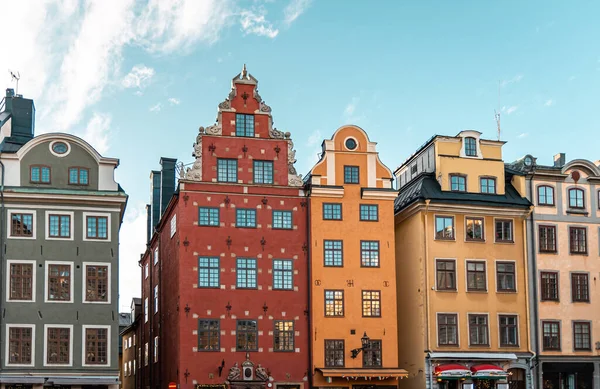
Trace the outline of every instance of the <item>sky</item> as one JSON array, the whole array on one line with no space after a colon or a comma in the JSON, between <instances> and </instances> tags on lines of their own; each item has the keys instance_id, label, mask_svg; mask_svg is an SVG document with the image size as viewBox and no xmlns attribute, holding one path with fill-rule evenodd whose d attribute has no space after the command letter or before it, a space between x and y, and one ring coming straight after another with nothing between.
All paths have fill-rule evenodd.
<instances>
[{"instance_id":1,"label":"sky","mask_svg":"<svg viewBox=\"0 0 600 389\"><path fill-rule=\"evenodd\" d=\"M393 170L434 134L455 135L466 128L480 131L487 139L498 139L494 111L500 112L505 162L531 153L542 164L551 164L553 155L564 151L568 159L600 160L600 22L600 1L515 1L301 0L113 0L91 1L63 0L0 0L1 33L0 88L16 87L8 70L20 73L18 93L36 101L36 134L54 131L67 132L83 137L104 155L121 159L115 177L130 197L120 233L120 310L128 311L132 297L141 295L138 261L145 248L145 205L150 199L150 170L159 168L160 156L176 158L186 164L194 161L190 153L199 127L214 124L217 105L227 97L232 79L246 63L249 72L258 79L261 96L273 109L274 126L291 134L297 150L297 170L305 174L317 160L321 142L343 124L355 124L366 130L378 147L382 161Z\"/></svg>"}]
</instances>

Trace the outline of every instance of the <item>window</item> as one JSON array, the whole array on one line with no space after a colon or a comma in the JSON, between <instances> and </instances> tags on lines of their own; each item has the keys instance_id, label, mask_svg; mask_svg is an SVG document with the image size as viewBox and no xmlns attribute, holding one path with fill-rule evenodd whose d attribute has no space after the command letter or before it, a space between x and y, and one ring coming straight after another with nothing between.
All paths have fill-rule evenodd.
<instances>
[{"instance_id":1,"label":"window","mask_svg":"<svg viewBox=\"0 0 600 389\"><path fill-rule=\"evenodd\" d=\"M496 180L495 178L483 177L485 178L480 178L480 183L481 193L494 194L496 194Z\"/></svg>"},{"instance_id":2,"label":"window","mask_svg":"<svg viewBox=\"0 0 600 389\"><path fill-rule=\"evenodd\" d=\"M468 314L469 324L469 329L470 345L489 345L488 334L488 319L487 315Z\"/></svg>"},{"instance_id":3,"label":"window","mask_svg":"<svg viewBox=\"0 0 600 389\"><path fill-rule=\"evenodd\" d=\"M70 231L71 215L63 215L49 214L49 224L48 229L49 233L49 237L56 238L70 238Z\"/></svg>"},{"instance_id":4,"label":"window","mask_svg":"<svg viewBox=\"0 0 600 389\"><path fill-rule=\"evenodd\" d=\"M154 249L153 256L154 265L157 265L159 260L159 256L158 247L157 247Z\"/></svg>"},{"instance_id":5,"label":"window","mask_svg":"<svg viewBox=\"0 0 600 389\"><path fill-rule=\"evenodd\" d=\"M591 326L590 322L585 322L573 321L573 331L574 341L573 339L574 346L574 350L591 350Z\"/></svg>"},{"instance_id":6,"label":"window","mask_svg":"<svg viewBox=\"0 0 600 389\"><path fill-rule=\"evenodd\" d=\"M155 285L154 290L154 304L153 302L154 308L154 313L158 313L159 305L159 286L157 285Z\"/></svg>"},{"instance_id":7,"label":"window","mask_svg":"<svg viewBox=\"0 0 600 389\"><path fill-rule=\"evenodd\" d=\"M500 315L499 318L500 340L500 347L516 347L519 345L518 336L518 320L516 315Z\"/></svg>"},{"instance_id":8,"label":"window","mask_svg":"<svg viewBox=\"0 0 600 389\"><path fill-rule=\"evenodd\" d=\"M198 287L203 288L219 288L220 284L220 272L219 257L199 257L199 263L198 267L199 279Z\"/></svg>"},{"instance_id":9,"label":"window","mask_svg":"<svg viewBox=\"0 0 600 389\"><path fill-rule=\"evenodd\" d=\"M550 186L540 186L537 188L538 192L538 205L545 205L554 206L554 188Z\"/></svg>"},{"instance_id":10,"label":"window","mask_svg":"<svg viewBox=\"0 0 600 389\"><path fill-rule=\"evenodd\" d=\"M435 219L436 223L435 224L436 231L435 235L435 239L439 239L454 240L454 217L436 216Z\"/></svg>"},{"instance_id":11,"label":"window","mask_svg":"<svg viewBox=\"0 0 600 389\"><path fill-rule=\"evenodd\" d=\"M71 351L70 338L72 329L64 327L47 327L46 350L46 364L60 364L67 365L71 363L70 357Z\"/></svg>"},{"instance_id":12,"label":"window","mask_svg":"<svg viewBox=\"0 0 600 389\"><path fill-rule=\"evenodd\" d=\"M458 331L457 320L458 322L457 314L438 314L438 345L447 345L458 346Z\"/></svg>"},{"instance_id":13,"label":"window","mask_svg":"<svg viewBox=\"0 0 600 389\"><path fill-rule=\"evenodd\" d=\"M254 137L254 116L245 114L236 114L236 136Z\"/></svg>"},{"instance_id":14,"label":"window","mask_svg":"<svg viewBox=\"0 0 600 389\"><path fill-rule=\"evenodd\" d=\"M215 207L199 207L199 226L219 226L219 208Z\"/></svg>"},{"instance_id":15,"label":"window","mask_svg":"<svg viewBox=\"0 0 600 389\"><path fill-rule=\"evenodd\" d=\"M541 272L541 301L558 301L559 299L558 272Z\"/></svg>"},{"instance_id":16,"label":"window","mask_svg":"<svg viewBox=\"0 0 600 389\"><path fill-rule=\"evenodd\" d=\"M109 356L108 351L108 328L85 328L85 364L102 365L107 365Z\"/></svg>"},{"instance_id":17,"label":"window","mask_svg":"<svg viewBox=\"0 0 600 389\"><path fill-rule=\"evenodd\" d=\"M198 351L220 351L220 324L219 320L205 319L200 319L198 322Z\"/></svg>"},{"instance_id":18,"label":"window","mask_svg":"<svg viewBox=\"0 0 600 389\"><path fill-rule=\"evenodd\" d=\"M33 237L33 213L11 213L11 236L16 237Z\"/></svg>"},{"instance_id":19,"label":"window","mask_svg":"<svg viewBox=\"0 0 600 389\"><path fill-rule=\"evenodd\" d=\"M325 290L325 316L332 317L344 317L344 294L343 290Z\"/></svg>"},{"instance_id":20,"label":"window","mask_svg":"<svg viewBox=\"0 0 600 389\"><path fill-rule=\"evenodd\" d=\"M280 290L293 290L293 260L273 260L273 289Z\"/></svg>"},{"instance_id":21,"label":"window","mask_svg":"<svg viewBox=\"0 0 600 389\"><path fill-rule=\"evenodd\" d=\"M484 241L484 218L474 218L466 217L466 241Z\"/></svg>"},{"instance_id":22,"label":"window","mask_svg":"<svg viewBox=\"0 0 600 389\"><path fill-rule=\"evenodd\" d=\"M323 206L323 220L342 220L342 204L336 203L324 203Z\"/></svg>"},{"instance_id":23,"label":"window","mask_svg":"<svg viewBox=\"0 0 600 389\"><path fill-rule=\"evenodd\" d=\"M292 229L292 211L273 211L273 229Z\"/></svg>"},{"instance_id":24,"label":"window","mask_svg":"<svg viewBox=\"0 0 600 389\"><path fill-rule=\"evenodd\" d=\"M155 336L154 341L154 363L157 363L158 361L159 343L159 337L157 336Z\"/></svg>"},{"instance_id":25,"label":"window","mask_svg":"<svg viewBox=\"0 0 600 389\"><path fill-rule=\"evenodd\" d=\"M69 184L74 185L88 185L89 181L88 176L89 178L89 169L85 168L71 167L73 168L69 168Z\"/></svg>"},{"instance_id":26,"label":"window","mask_svg":"<svg viewBox=\"0 0 600 389\"><path fill-rule=\"evenodd\" d=\"M149 277L149 265L147 262L144 267L145 280L146 279Z\"/></svg>"},{"instance_id":27,"label":"window","mask_svg":"<svg viewBox=\"0 0 600 389\"><path fill-rule=\"evenodd\" d=\"M148 313L149 308L148 299L147 296L144 301L144 320L146 324L148 321L149 311Z\"/></svg>"},{"instance_id":28,"label":"window","mask_svg":"<svg viewBox=\"0 0 600 389\"><path fill-rule=\"evenodd\" d=\"M86 223L87 227L86 238L89 239L108 239L108 217L94 216L86 216Z\"/></svg>"},{"instance_id":29,"label":"window","mask_svg":"<svg viewBox=\"0 0 600 389\"><path fill-rule=\"evenodd\" d=\"M34 270L34 263L10 263L10 291L9 300L28 301L33 301Z\"/></svg>"},{"instance_id":30,"label":"window","mask_svg":"<svg viewBox=\"0 0 600 389\"><path fill-rule=\"evenodd\" d=\"M379 267L379 241L361 241L361 267Z\"/></svg>"},{"instance_id":31,"label":"window","mask_svg":"<svg viewBox=\"0 0 600 389\"><path fill-rule=\"evenodd\" d=\"M345 145L348 150L353 150L357 147L357 143L355 139L351 138L349 138L345 140Z\"/></svg>"},{"instance_id":32,"label":"window","mask_svg":"<svg viewBox=\"0 0 600 389\"><path fill-rule=\"evenodd\" d=\"M382 367L382 340L369 340L368 344L363 350L363 367Z\"/></svg>"},{"instance_id":33,"label":"window","mask_svg":"<svg viewBox=\"0 0 600 389\"><path fill-rule=\"evenodd\" d=\"M344 357L345 353L344 348L344 340L325 340L325 367L344 367L345 365Z\"/></svg>"},{"instance_id":34,"label":"window","mask_svg":"<svg viewBox=\"0 0 600 389\"><path fill-rule=\"evenodd\" d=\"M339 267L343 266L343 240L324 240L324 266L334 266Z\"/></svg>"},{"instance_id":35,"label":"window","mask_svg":"<svg viewBox=\"0 0 600 389\"><path fill-rule=\"evenodd\" d=\"M359 182L359 167L357 166L344 166L344 183L347 184L358 184Z\"/></svg>"},{"instance_id":36,"label":"window","mask_svg":"<svg viewBox=\"0 0 600 389\"><path fill-rule=\"evenodd\" d=\"M46 166L30 166L30 182L33 183L49 184L51 181L51 171L50 167Z\"/></svg>"},{"instance_id":37,"label":"window","mask_svg":"<svg viewBox=\"0 0 600 389\"><path fill-rule=\"evenodd\" d=\"M436 262L436 270L437 286L437 290L456 290L456 264L454 260L442 260L438 259Z\"/></svg>"},{"instance_id":38,"label":"window","mask_svg":"<svg viewBox=\"0 0 600 389\"><path fill-rule=\"evenodd\" d=\"M10 365L28 365L33 364L32 358L33 346L33 336L34 328L33 326L29 327L20 326L16 327L8 326L8 332L9 352L7 364Z\"/></svg>"},{"instance_id":39,"label":"window","mask_svg":"<svg viewBox=\"0 0 600 389\"><path fill-rule=\"evenodd\" d=\"M242 209L238 208L236 211L236 227L245 228L256 228L256 209Z\"/></svg>"},{"instance_id":40,"label":"window","mask_svg":"<svg viewBox=\"0 0 600 389\"><path fill-rule=\"evenodd\" d=\"M85 302L109 302L109 266L107 265L84 264L85 274L86 289Z\"/></svg>"},{"instance_id":41,"label":"window","mask_svg":"<svg viewBox=\"0 0 600 389\"><path fill-rule=\"evenodd\" d=\"M144 346L144 365L147 366L149 361L149 351L148 342L146 342Z\"/></svg>"},{"instance_id":42,"label":"window","mask_svg":"<svg viewBox=\"0 0 600 389\"><path fill-rule=\"evenodd\" d=\"M63 301L67 302L71 301L71 264L57 264L47 263L47 301Z\"/></svg>"},{"instance_id":43,"label":"window","mask_svg":"<svg viewBox=\"0 0 600 389\"><path fill-rule=\"evenodd\" d=\"M294 321L275 321L274 336L274 344L273 351L277 352L286 351L294 351L294 338L295 334L294 329Z\"/></svg>"},{"instance_id":44,"label":"window","mask_svg":"<svg viewBox=\"0 0 600 389\"><path fill-rule=\"evenodd\" d=\"M237 281L236 286L238 288L245 288L252 289L257 287L257 270L256 259L246 258L238 258L237 261L236 277Z\"/></svg>"},{"instance_id":45,"label":"window","mask_svg":"<svg viewBox=\"0 0 600 389\"><path fill-rule=\"evenodd\" d=\"M237 183L237 173L238 167L237 169L238 161L235 159L217 159L217 182L228 182Z\"/></svg>"},{"instance_id":46,"label":"window","mask_svg":"<svg viewBox=\"0 0 600 389\"><path fill-rule=\"evenodd\" d=\"M575 188L571 188L573 189L569 189L569 208L572 208L581 209L585 208L584 195L584 191L581 189Z\"/></svg>"},{"instance_id":47,"label":"window","mask_svg":"<svg viewBox=\"0 0 600 389\"><path fill-rule=\"evenodd\" d=\"M360 207L360 220L363 221L378 221L378 205L369 205L361 204Z\"/></svg>"},{"instance_id":48,"label":"window","mask_svg":"<svg viewBox=\"0 0 600 389\"><path fill-rule=\"evenodd\" d=\"M476 139L472 137L465 137L464 139L465 155L468 156L477 156L477 154Z\"/></svg>"},{"instance_id":49,"label":"window","mask_svg":"<svg viewBox=\"0 0 600 389\"><path fill-rule=\"evenodd\" d=\"M256 320L238 320L236 333L237 339L237 351L258 351L258 329Z\"/></svg>"},{"instance_id":50,"label":"window","mask_svg":"<svg viewBox=\"0 0 600 389\"><path fill-rule=\"evenodd\" d=\"M497 219L495 222L495 242L506 242L513 243L513 220L503 220Z\"/></svg>"},{"instance_id":51,"label":"window","mask_svg":"<svg viewBox=\"0 0 600 389\"><path fill-rule=\"evenodd\" d=\"M176 214L171 218L170 223L170 238L174 238L172 237L175 235L177 227L177 216Z\"/></svg>"},{"instance_id":52,"label":"window","mask_svg":"<svg viewBox=\"0 0 600 389\"><path fill-rule=\"evenodd\" d=\"M66 143L60 142L54 142L52 146L52 151L56 153L57 154L65 154L69 149L69 148Z\"/></svg>"},{"instance_id":53,"label":"window","mask_svg":"<svg viewBox=\"0 0 600 389\"><path fill-rule=\"evenodd\" d=\"M381 295L380 291L370 291L362 291L362 317L381 317Z\"/></svg>"},{"instance_id":54,"label":"window","mask_svg":"<svg viewBox=\"0 0 600 389\"><path fill-rule=\"evenodd\" d=\"M497 289L497 291L506 292L515 292L516 290L515 262L496 262Z\"/></svg>"},{"instance_id":55,"label":"window","mask_svg":"<svg viewBox=\"0 0 600 389\"><path fill-rule=\"evenodd\" d=\"M254 184L273 184L273 161L266 161L254 160L253 164Z\"/></svg>"},{"instance_id":56,"label":"window","mask_svg":"<svg viewBox=\"0 0 600 389\"><path fill-rule=\"evenodd\" d=\"M543 350L560 350L560 327L559 322L551 321L542 321L543 335Z\"/></svg>"},{"instance_id":57,"label":"window","mask_svg":"<svg viewBox=\"0 0 600 389\"><path fill-rule=\"evenodd\" d=\"M570 254L587 254L586 228L582 227L569 227L570 245Z\"/></svg>"},{"instance_id":58,"label":"window","mask_svg":"<svg viewBox=\"0 0 600 389\"><path fill-rule=\"evenodd\" d=\"M589 302L589 285L588 278L589 278L587 273L572 273L571 276L572 298L572 302Z\"/></svg>"},{"instance_id":59,"label":"window","mask_svg":"<svg viewBox=\"0 0 600 389\"><path fill-rule=\"evenodd\" d=\"M457 175L450 175L451 191L466 192L466 178L465 176Z\"/></svg>"},{"instance_id":60,"label":"window","mask_svg":"<svg viewBox=\"0 0 600 389\"><path fill-rule=\"evenodd\" d=\"M481 262L467 261L467 291L487 291L486 270L486 262Z\"/></svg>"},{"instance_id":61,"label":"window","mask_svg":"<svg viewBox=\"0 0 600 389\"><path fill-rule=\"evenodd\" d=\"M557 251L556 242L556 226L545 226L541 225L538 227L539 235L539 252L555 253Z\"/></svg>"}]
</instances>

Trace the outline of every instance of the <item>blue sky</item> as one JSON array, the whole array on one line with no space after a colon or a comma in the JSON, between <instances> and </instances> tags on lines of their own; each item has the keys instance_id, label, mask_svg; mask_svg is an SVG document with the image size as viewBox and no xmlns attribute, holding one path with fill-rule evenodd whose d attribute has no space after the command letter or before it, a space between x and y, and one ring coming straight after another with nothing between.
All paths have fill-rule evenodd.
<instances>
[{"instance_id":1,"label":"blue sky","mask_svg":"<svg viewBox=\"0 0 600 389\"><path fill-rule=\"evenodd\" d=\"M297 170L305 174L317 158L321 141L345 123L361 125L379 145L382 161L393 169L433 134L454 135L464 129L476 129L492 140L497 137L493 110L500 109L505 160L511 161L529 152L541 163L551 164L553 154L566 151L568 158L599 159L600 103L600 3L592 1L565 2L553 1L469 1L229 0L178 0L30 1L0 0L0 15L7 15L0 66L0 87L14 86L6 70L20 71L19 93L36 99L38 132L63 131L82 136L105 155L122 160L116 176L130 196L129 207L121 232L121 306L124 310L139 289L137 262L145 242L143 205L149 200L149 170L158 168L160 156L175 157L186 163L192 162L191 151L198 127L214 123L217 105L228 95L231 80L245 63L258 80L261 96L272 107L276 128L291 132L297 151Z\"/></svg>"}]
</instances>

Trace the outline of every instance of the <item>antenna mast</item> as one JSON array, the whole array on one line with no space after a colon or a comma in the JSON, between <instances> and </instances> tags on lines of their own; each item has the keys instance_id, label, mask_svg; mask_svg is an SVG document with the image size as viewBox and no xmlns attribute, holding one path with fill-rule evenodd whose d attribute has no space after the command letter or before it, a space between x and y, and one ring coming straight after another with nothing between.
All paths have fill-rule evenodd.
<instances>
[{"instance_id":1,"label":"antenna mast","mask_svg":"<svg viewBox=\"0 0 600 389\"><path fill-rule=\"evenodd\" d=\"M500 113L500 94L501 84L499 80L498 87L498 101L497 110L495 110L495 118L497 125L497 136L499 142L501 137L501 132Z\"/></svg>"},{"instance_id":2,"label":"antenna mast","mask_svg":"<svg viewBox=\"0 0 600 389\"><path fill-rule=\"evenodd\" d=\"M18 94L18 86L20 78L20 74L17 70L17 72L12 72L14 71L9 70L9 72L11 76L11 81L14 80L16 81L16 90L15 94L19 95Z\"/></svg>"}]
</instances>

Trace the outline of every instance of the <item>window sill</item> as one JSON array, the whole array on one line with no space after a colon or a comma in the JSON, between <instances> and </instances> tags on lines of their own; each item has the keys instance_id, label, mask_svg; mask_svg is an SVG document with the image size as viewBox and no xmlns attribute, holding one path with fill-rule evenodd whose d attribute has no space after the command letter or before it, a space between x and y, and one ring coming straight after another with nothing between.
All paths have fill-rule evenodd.
<instances>
[{"instance_id":1,"label":"window sill","mask_svg":"<svg viewBox=\"0 0 600 389\"><path fill-rule=\"evenodd\" d=\"M467 239L469 238L465 239L465 242L470 243L485 243L487 242L483 239Z\"/></svg>"},{"instance_id":2,"label":"window sill","mask_svg":"<svg viewBox=\"0 0 600 389\"><path fill-rule=\"evenodd\" d=\"M542 303L558 303L556 304L560 303L560 300L556 299L556 300L547 299L543 299L539 301Z\"/></svg>"},{"instance_id":3,"label":"window sill","mask_svg":"<svg viewBox=\"0 0 600 389\"><path fill-rule=\"evenodd\" d=\"M584 216L588 216L589 214L589 212L584 208L567 208L566 213L569 214L579 215Z\"/></svg>"},{"instance_id":4,"label":"window sill","mask_svg":"<svg viewBox=\"0 0 600 389\"><path fill-rule=\"evenodd\" d=\"M475 290L471 290L467 289L466 292L469 293L486 294L489 292L486 290L478 290L480 289Z\"/></svg>"},{"instance_id":5,"label":"window sill","mask_svg":"<svg viewBox=\"0 0 600 389\"><path fill-rule=\"evenodd\" d=\"M585 253L581 252L569 252L569 255L573 255L588 256L588 254L586 251Z\"/></svg>"},{"instance_id":6,"label":"window sill","mask_svg":"<svg viewBox=\"0 0 600 389\"><path fill-rule=\"evenodd\" d=\"M517 292L517 290L497 290L496 293L503 294L516 294Z\"/></svg>"},{"instance_id":7,"label":"window sill","mask_svg":"<svg viewBox=\"0 0 600 389\"><path fill-rule=\"evenodd\" d=\"M501 345L498 347L502 348L507 349L515 349L520 348L520 345Z\"/></svg>"},{"instance_id":8,"label":"window sill","mask_svg":"<svg viewBox=\"0 0 600 389\"><path fill-rule=\"evenodd\" d=\"M588 300L586 301L580 300L576 301L572 301L573 304L588 304L591 302Z\"/></svg>"},{"instance_id":9,"label":"window sill","mask_svg":"<svg viewBox=\"0 0 600 389\"><path fill-rule=\"evenodd\" d=\"M454 238L434 238L435 241L456 242L456 239Z\"/></svg>"},{"instance_id":10,"label":"window sill","mask_svg":"<svg viewBox=\"0 0 600 389\"><path fill-rule=\"evenodd\" d=\"M497 240L493 243L502 244L513 244L515 243L514 240Z\"/></svg>"},{"instance_id":11,"label":"window sill","mask_svg":"<svg viewBox=\"0 0 600 389\"><path fill-rule=\"evenodd\" d=\"M434 290L438 292L442 292L449 293L447 292L453 293L457 293L457 289L436 289Z\"/></svg>"},{"instance_id":12,"label":"window sill","mask_svg":"<svg viewBox=\"0 0 600 389\"><path fill-rule=\"evenodd\" d=\"M470 343L469 348L488 348L488 349L492 347L488 344L471 344Z\"/></svg>"},{"instance_id":13,"label":"window sill","mask_svg":"<svg viewBox=\"0 0 600 389\"><path fill-rule=\"evenodd\" d=\"M554 204L544 204L539 203L536 205L540 207L544 207L553 208L557 206Z\"/></svg>"},{"instance_id":14,"label":"window sill","mask_svg":"<svg viewBox=\"0 0 600 389\"><path fill-rule=\"evenodd\" d=\"M554 255L558 254L558 251L541 251L541 250L537 252L540 254Z\"/></svg>"}]
</instances>

